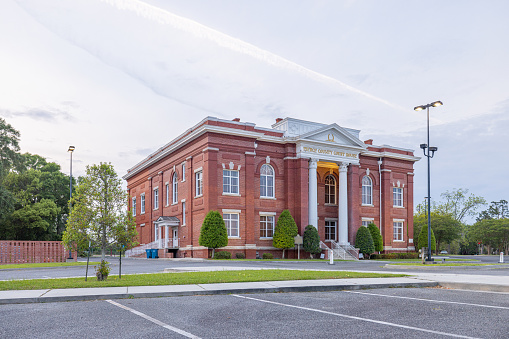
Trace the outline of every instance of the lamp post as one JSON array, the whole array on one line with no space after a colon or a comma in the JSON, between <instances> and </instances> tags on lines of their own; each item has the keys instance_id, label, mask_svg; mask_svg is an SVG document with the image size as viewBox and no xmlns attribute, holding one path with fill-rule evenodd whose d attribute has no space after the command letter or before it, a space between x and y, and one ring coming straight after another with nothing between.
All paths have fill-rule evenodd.
<instances>
[{"instance_id":1,"label":"lamp post","mask_svg":"<svg viewBox=\"0 0 509 339\"><path fill-rule=\"evenodd\" d=\"M430 183L430 160L434 155L434 154L439 148L430 146L429 139L429 107L438 107L444 104L440 101L436 101L426 105L421 105L414 108L415 111L421 111L425 109L427 110L427 144L420 144L420 148L423 149L424 154L427 158L428 176L428 189L427 200L428 198L427 207L427 211L428 233L428 256L426 260L428 262L433 262L431 255L431 223L430 208L431 204ZM428 150L426 153L426 149Z\"/></svg>"},{"instance_id":2,"label":"lamp post","mask_svg":"<svg viewBox=\"0 0 509 339\"><path fill-rule=\"evenodd\" d=\"M72 206L72 201L71 203L72 195L72 156L74 149L75 151L75 146L69 146L68 151L69 153L70 151L70 183L69 187L70 191L69 213L70 214ZM69 258L67 258L73 260L71 249L69 249Z\"/></svg>"}]
</instances>

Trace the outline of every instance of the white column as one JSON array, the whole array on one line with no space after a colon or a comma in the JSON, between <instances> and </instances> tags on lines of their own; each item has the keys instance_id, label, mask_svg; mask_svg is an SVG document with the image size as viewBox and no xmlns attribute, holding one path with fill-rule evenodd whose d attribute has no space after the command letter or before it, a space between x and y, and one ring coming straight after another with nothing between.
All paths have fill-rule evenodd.
<instances>
[{"instance_id":1,"label":"white column","mask_svg":"<svg viewBox=\"0 0 509 339\"><path fill-rule=\"evenodd\" d=\"M169 238L169 226L166 225L165 228L165 243L164 248L168 248Z\"/></svg>"},{"instance_id":2,"label":"white column","mask_svg":"<svg viewBox=\"0 0 509 339\"><path fill-rule=\"evenodd\" d=\"M338 240L339 244L349 244L348 239L348 200L347 177L348 163L342 162L339 166L339 172L338 207Z\"/></svg>"},{"instance_id":3,"label":"white column","mask_svg":"<svg viewBox=\"0 0 509 339\"><path fill-rule=\"evenodd\" d=\"M308 224L316 227L314 228L318 228L317 222L318 218L317 207L318 204L317 199L317 159L309 159L309 176L308 199Z\"/></svg>"},{"instance_id":4,"label":"white column","mask_svg":"<svg viewBox=\"0 0 509 339\"><path fill-rule=\"evenodd\" d=\"M162 228L160 225L158 228L159 238L158 236L159 244L158 248L162 248Z\"/></svg>"}]
</instances>

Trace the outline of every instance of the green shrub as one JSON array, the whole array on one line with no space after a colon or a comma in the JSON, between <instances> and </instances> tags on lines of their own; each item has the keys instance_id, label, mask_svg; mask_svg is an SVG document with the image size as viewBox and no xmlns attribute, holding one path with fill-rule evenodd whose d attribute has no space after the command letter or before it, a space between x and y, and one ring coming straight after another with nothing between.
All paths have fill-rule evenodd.
<instances>
[{"instance_id":1,"label":"green shrub","mask_svg":"<svg viewBox=\"0 0 509 339\"><path fill-rule=\"evenodd\" d=\"M427 224L422 227L418 237L418 246L417 250L418 250L424 247L428 248L428 226ZM431 250L434 251L436 250L436 242L434 234L433 229L431 229Z\"/></svg>"},{"instance_id":2,"label":"green shrub","mask_svg":"<svg viewBox=\"0 0 509 339\"><path fill-rule=\"evenodd\" d=\"M283 260L285 256L285 249L295 247L294 238L298 233L298 227L290 213L287 209L282 212L277 221L273 237L273 246L280 249L283 249Z\"/></svg>"},{"instance_id":3,"label":"green shrub","mask_svg":"<svg viewBox=\"0 0 509 339\"><path fill-rule=\"evenodd\" d=\"M101 263L94 268L96 268L96 272L97 280L101 281L106 280L111 270L111 269L106 261L102 260L101 259Z\"/></svg>"},{"instance_id":4,"label":"green shrub","mask_svg":"<svg viewBox=\"0 0 509 339\"><path fill-rule=\"evenodd\" d=\"M263 259L273 259L273 254L271 253L263 253L262 256Z\"/></svg>"},{"instance_id":5,"label":"green shrub","mask_svg":"<svg viewBox=\"0 0 509 339\"><path fill-rule=\"evenodd\" d=\"M377 226L373 223L369 223L368 225L368 229L370 232L374 243L374 247L376 252L380 252L383 251L383 240L379 230Z\"/></svg>"},{"instance_id":6,"label":"green shrub","mask_svg":"<svg viewBox=\"0 0 509 339\"><path fill-rule=\"evenodd\" d=\"M419 258L419 254L415 252L407 252L403 253L393 253L379 254L375 254L371 255L371 259L417 259Z\"/></svg>"},{"instance_id":7,"label":"green shrub","mask_svg":"<svg viewBox=\"0 0 509 339\"><path fill-rule=\"evenodd\" d=\"M373 240L371 236L371 234L367 227L365 227L361 226L358 230L356 236L355 243L355 247L358 248L360 253L363 253L364 257L365 257L369 258L370 254L374 252L375 250Z\"/></svg>"},{"instance_id":8,"label":"green shrub","mask_svg":"<svg viewBox=\"0 0 509 339\"><path fill-rule=\"evenodd\" d=\"M314 254L318 254L322 252L322 250L320 247L320 241L318 232L316 228L312 225L308 225L305 229L303 236L303 249L308 252L310 253L312 259Z\"/></svg>"},{"instance_id":9,"label":"green shrub","mask_svg":"<svg viewBox=\"0 0 509 339\"><path fill-rule=\"evenodd\" d=\"M245 259L245 254L240 252L237 252L235 255L236 259Z\"/></svg>"},{"instance_id":10,"label":"green shrub","mask_svg":"<svg viewBox=\"0 0 509 339\"><path fill-rule=\"evenodd\" d=\"M215 253L213 258L216 259L231 259L231 253L227 251L218 251L220 252Z\"/></svg>"},{"instance_id":11,"label":"green shrub","mask_svg":"<svg viewBox=\"0 0 509 339\"><path fill-rule=\"evenodd\" d=\"M200 232L199 241L199 245L202 246L213 249L212 253L212 257L215 257L214 253L216 248L224 247L228 245L228 237L226 227L223 219L221 215L218 211L210 211L206 216L203 222Z\"/></svg>"}]
</instances>

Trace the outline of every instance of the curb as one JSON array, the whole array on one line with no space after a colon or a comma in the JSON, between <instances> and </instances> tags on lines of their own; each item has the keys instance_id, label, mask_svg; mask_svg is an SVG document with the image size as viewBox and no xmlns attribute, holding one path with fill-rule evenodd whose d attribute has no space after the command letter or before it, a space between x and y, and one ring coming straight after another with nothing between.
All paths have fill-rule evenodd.
<instances>
[{"instance_id":1,"label":"curb","mask_svg":"<svg viewBox=\"0 0 509 339\"><path fill-rule=\"evenodd\" d=\"M483 284L472 283L456 282L437 282L438 285L446 288L455 289L491 292L496 292L509 293L509 286L505 285Z\"/></svg>"}]
</instances>

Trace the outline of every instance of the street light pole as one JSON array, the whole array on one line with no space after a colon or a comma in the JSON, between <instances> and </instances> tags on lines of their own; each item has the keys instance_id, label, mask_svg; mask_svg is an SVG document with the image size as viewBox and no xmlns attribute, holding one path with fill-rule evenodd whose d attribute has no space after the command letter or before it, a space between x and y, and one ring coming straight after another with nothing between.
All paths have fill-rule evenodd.
<instances>
[{"instance_id":1,"label":"street light pole","mask_svg":"<svg viewBox=\"0 0 509 339\"><path fill-rule=\"evenodd\" d=\"M69 146L68 151L69 153L70 151L70 184L69 186L70 192L69 210L69 214L70 214L72 206L72 201L71 203L72 195L72 155L75 148L74 146ZM67 258L73 260L71 249L69 249L69 258Z\"/></svg>"},{"instance_id":2,"label":"street light pole","mask_svg":"<svg viewBox=\"0 0 509 339\"><path fill-rule=\"evenodd\" d=\"M430 182L430 160L438 149L437 147L431 147L430 144L429 119L429 107L438 107L444 104L440 101L436 101L429 104L415 107L414 108L415 111L421 111L425 109L427 110L427 144L421 144L419 148L423 149L424 154L427 158L427 164L428 174L427 172L428 180L428 189L427 200L428 198L427 207L427 212L428 234L428 256L426 260L428 262L433 262L431 255L431 217L430 213L431 205ZM426 153L426 149L428 150Z\"/></svg>"}]
</instances>

